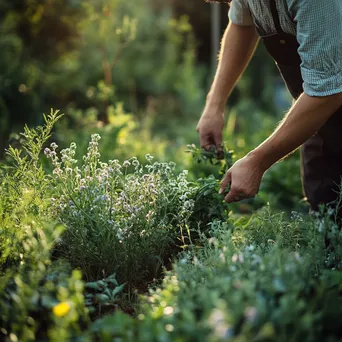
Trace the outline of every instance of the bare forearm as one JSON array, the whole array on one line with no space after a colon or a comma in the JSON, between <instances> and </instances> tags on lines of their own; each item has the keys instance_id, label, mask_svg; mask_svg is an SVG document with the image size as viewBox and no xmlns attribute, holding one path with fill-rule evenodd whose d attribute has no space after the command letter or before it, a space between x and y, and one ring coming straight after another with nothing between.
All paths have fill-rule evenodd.
<instances>
[{"instance_id":1,"label":"bare forearm","mask_svg":"<svg viewBox=\"0 0 342 342\"><path fill-rule=\"evenodd\" d=\"M218 67L216 73L212 86L207 98L206 104L199 122L197 126L197 130L200 135L200 141L201 147L207 149L215 145L219 152L222 148L222 133L224 125L224 109L227 99L235 84L248 64L257 44L258 38L254 25L247 27L229 24L223 39Z\"/></svg>"},{"instance_id":2,"label":"bare forearm","mask_svg":"<svg viewBox=\"0 0 342 342\"><path fill-rule=\"evenodd\" d=\"M221 109L225 104L230 93L233 89L236 83L247 66L255 50L258 41L258 37L254 26L240 26L230 23L226 30L223 38L218 67L212 86L208 95L208 100L207 104L212 107L217 107Z\"/></svg>"},{"instance_id":3,"label":"bare forearm","mask_svg":"<svg viewBox=\"0 0 342 342\"><path fill-rule=\"evenodd\" d=\"M283 158L296 149L317 132L338 109L342 104L342 93L340 94L324 97L313 97L303 94L296 102L287 115L272 135L252 152L251 155L257 156L262 164L262 168L266 170L277 161Z\"/></svg>"}]
</instances>

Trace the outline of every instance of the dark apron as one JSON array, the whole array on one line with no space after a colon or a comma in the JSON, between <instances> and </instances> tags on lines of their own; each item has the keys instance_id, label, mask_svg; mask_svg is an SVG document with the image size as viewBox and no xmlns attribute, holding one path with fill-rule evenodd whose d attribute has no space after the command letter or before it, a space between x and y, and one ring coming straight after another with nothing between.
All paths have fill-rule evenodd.
<instances>
[{"instance_id":1,"label":"dark apron","mask_svg":"<svg viewBox=\"0 0 342 342\"><path fill-rule=\"evenodd\" d=\"M337 200L342 173L342 106L315 135L302 145L301 149L302 171L302 180L305 195L313 210L318 210L319 204L332 204L332 202ZM274 59L291 95L296 99L303 93L303 81L300 68L301 60L300 56L298 52L299 44L295 36L286 33L282 30L276 5L276 0L270 0L270 7L277 33L273 35L265 36L261 34L261 30L256 22L255 23L257 29L267 50Z\"/></svg>"}]
</instances>

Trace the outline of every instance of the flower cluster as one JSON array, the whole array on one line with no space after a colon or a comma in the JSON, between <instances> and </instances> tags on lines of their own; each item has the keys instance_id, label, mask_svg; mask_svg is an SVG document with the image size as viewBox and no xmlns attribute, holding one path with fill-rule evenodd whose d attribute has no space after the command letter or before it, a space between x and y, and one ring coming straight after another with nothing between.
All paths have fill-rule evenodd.
<instances>
[{"instance_id":1,"label":"flower cluster","mask_svg":"<svg viewBox=\"0 0 342 342\"><path fill-rule=\"evenodd\" d=\"M83 158L82 166L77 166L76 153L76 145L72 144L58 155L56 143L51 144L51 148L45 150L46 156L52 160L54 179L53 185L55 194L51 200L54 214L68 228L63 238L65 248L76 258L83 254L86 249L90 259L102 260L103 264L110 263L115 267L115 263L121 263L130 258L127 253L132 254L132 258L144 248L144 253L153 254L167 253L170 242L181 238L181 234L188 231L188 220L191 215L194 204L193 197L196 187L187 180L187 171L175 174L175 163L162 163L154 161L152 156L146 154L146 162L142 165L137 158L133 157L121 163L117 160L112 160L105 162L100 161L99 144L100 136L94 133L91 137L87 153ZM109 259L114 258L114 262Z\"/></svg>"}]
</instances>

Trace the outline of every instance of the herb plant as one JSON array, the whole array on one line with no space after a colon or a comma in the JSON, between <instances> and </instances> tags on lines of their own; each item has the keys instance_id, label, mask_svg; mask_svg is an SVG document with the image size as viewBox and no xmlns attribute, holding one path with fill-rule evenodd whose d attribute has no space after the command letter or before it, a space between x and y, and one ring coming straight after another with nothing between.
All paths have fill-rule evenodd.
<instances>
[{"instance_id":1,"label":"herb plant","mask_svg":"<svg viewBox=\"0 0 342 342\"><path fill-rule=\"evenodd\" d=\"M143 287L149 282L158 277L164 264L168 261L176 244L189 234L189 221L194 205L193 197L197 188L187 180L187 172L175 173L175 163L153 162L153 156L146 155L147 164L143 165L134 157L121 163L117 160L111 160L106 163L101 161L98 147L100 136L96 134L91 137L87 153L81 166L74 158L76 151L75 144L57 154L57 144L52 143L50 148L45 149L46 156L51 159L54 166L53 175L51 179L51 214L66 226L66 230L57 247L59 253L70 261L76 267L81 267L87 280L96 280L103 274L107 276L115 272L120 283L126 282L129 292L132 285Z\"/></svg>"}]
</instances>

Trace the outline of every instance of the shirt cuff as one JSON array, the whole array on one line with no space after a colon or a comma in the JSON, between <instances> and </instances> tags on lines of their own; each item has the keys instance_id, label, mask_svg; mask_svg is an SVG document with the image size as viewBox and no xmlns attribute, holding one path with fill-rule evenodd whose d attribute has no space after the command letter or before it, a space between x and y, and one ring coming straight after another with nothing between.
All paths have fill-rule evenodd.
<instances>
[{"instance_id":1,"label":"shirt cuff","mask_svg":"<svg viewBox=\"0 0 342 342\"><path fill-rule=\"evenodd\" d=\"M233 1L230 5L229 15L229 20L234 24L244 26L251 26L254 24L249 10L248 8L244 6L238 1Z\"/></svg>"},{"instance_id":2,"label":"shirt cuff","mask_svg":"<svg viewBox=\"0 0 342 342\"><path fill-rule=\"evenodd\" d=\"M310 96L320 97L332 95L342 93L342 70L337 74L327 75L327 73L314 70L307 69L301 67L302 77L304 81L303 86L304 93Z\"/></svg>"}]
</instances>

